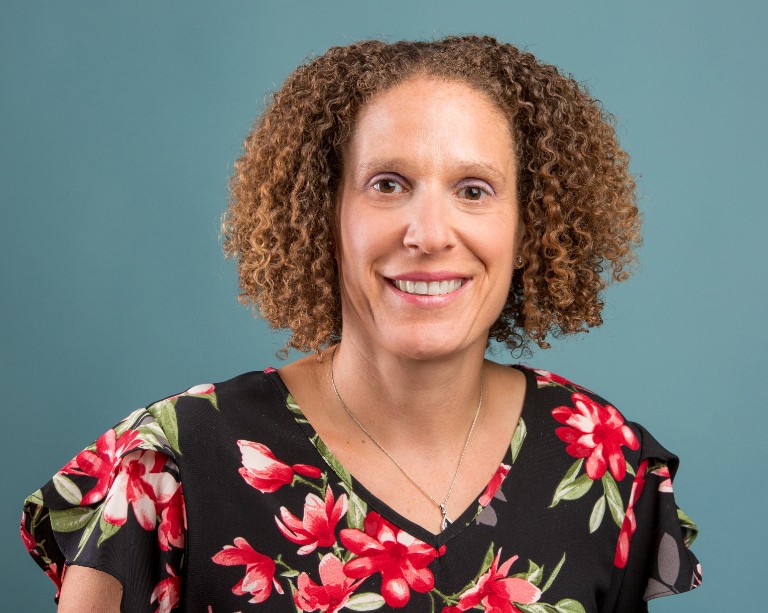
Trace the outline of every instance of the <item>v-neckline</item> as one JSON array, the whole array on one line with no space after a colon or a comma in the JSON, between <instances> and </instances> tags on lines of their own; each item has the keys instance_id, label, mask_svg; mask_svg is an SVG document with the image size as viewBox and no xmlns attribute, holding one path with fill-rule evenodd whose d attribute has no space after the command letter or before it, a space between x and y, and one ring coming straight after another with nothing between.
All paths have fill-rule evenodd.
<instances>
[{"instance_id":1,"label":"v-neckline","mask_svg":"<svg viewBox=\"0 0 768 613\"><path fill-rule=\"evenodd\" d=\"M277 370L272 367L264 371L277 387L282 396L285 410L290 414L294 423L300 428L315 451L329 468L341 481L373 510L396 527L424 542L438 548L456 536L471 524L490 502L493 497L483 504L479 500L488 489L503 464L511 468L503 475L495 492L501 488L514 468L512 449L513 442L524 430L533 401L532 397L537 387L535 375L530 368L520 365L510 365L524 374L526 383L523 400L523 405L510 441L499 466L483 489L457 518L442 532L435 534L399 513L372 493L344 467L321 438L304 414Z\"/></svg>"}]
</instances>

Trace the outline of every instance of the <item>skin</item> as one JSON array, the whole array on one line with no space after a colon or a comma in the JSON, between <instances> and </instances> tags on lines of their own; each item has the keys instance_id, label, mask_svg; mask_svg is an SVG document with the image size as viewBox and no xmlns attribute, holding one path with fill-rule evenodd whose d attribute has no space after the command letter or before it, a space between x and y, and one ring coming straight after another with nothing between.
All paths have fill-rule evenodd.
<instances>
[{"instance_id":1,"label":"skin","mask_svg":"<svg viewBox=\"0 0 768 613\"><path fill-rule=\"evenodd\" d=\"M101 571L81 566L69 566L66 570L62 586L58 608L59 613L119 613L122 596L122 587L118 580L110 575Z\"/></svg>"},{"instance_id":2,"label":"skin","mask_svg":"<svg viewBox=\"0 0 768 613\"><path fill-rule=\"evenodd\" d=\"M519 221L514 148L507 120L486 96L465 84L419 76L374 97L361 112L344 156L344 169L337 201L337 258L341 278L342 338L334 359L334 376L344 401L374 436L435 499L442 500L447 492L478 403L481 371L484 379L484 405L448 506L450 517L457 517L480 493L504 456L521 409L525 380L520 372L483 360L489 331L506 301L522 229ZM311 356L279 370L311 424L341 462L369 490L402 515L434 533L439 531L440 513L367 438L341 408L329 385L329 360L318 361ZM444 272L465 282L454 294L434 299L412 298L393 288L392 278L414 278Z\"/></svg>"}]
</instances>

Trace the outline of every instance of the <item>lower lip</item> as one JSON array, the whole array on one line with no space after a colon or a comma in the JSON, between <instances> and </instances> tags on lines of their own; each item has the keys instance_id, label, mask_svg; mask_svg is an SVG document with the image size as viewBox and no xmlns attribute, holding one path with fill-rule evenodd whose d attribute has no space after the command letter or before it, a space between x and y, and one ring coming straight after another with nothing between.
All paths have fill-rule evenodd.
<instances>
[{"instance_id":1,"label":"lower lip","mask_svg":"<svg viewBox=\"0 0 768 613\"><path fill-rule=\"evenodd\" d=\"M439 307L444 306L450 303L458 297L470 283L469 279L463 280L462 285L457 289L446 294L434 295L429 295L413 294L404 292L397 288L391 280L387 279L386 283L398 297L410 304L425 307Z\"/></svg>"}]
</instances>

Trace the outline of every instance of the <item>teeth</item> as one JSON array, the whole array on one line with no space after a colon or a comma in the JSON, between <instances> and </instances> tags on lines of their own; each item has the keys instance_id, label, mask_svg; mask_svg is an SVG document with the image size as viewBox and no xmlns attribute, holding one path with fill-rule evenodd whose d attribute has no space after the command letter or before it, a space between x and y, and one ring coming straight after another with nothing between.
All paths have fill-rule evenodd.
<instances>
[{"instance_id":1,"label":"teeth","mask_svg":"<svg viewBox=\"0 0 768 613\"><path fill-rule=\"evenodd\" d=\"M462 283L461 279L454 280L434 281L433 282L413 281L395 280L394 283L399 290L409 294L426 295L443 295L454 291L461 287Z\"/></svg>"}]
</instances>

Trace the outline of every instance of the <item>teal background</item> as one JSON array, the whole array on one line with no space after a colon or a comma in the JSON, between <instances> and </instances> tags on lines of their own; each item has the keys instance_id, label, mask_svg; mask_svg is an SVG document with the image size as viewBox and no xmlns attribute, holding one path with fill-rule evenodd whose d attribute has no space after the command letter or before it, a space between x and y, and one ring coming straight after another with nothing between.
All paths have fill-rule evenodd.
<instances>
[{"instance_id":1,"label":"teal background","mask_svg":"<svg viewBox=\"0 0 768 613\"><path fill-rule=\"evenodd\" d=\"M53 611L53 586L24 553L17 529L22 499L87 444L134 408L198 383L225 379L244 371L280 364L274 354L284 341L237 303L234 265L221 256L217 222L226 202L226 182L242 141L265 96L307 55L366 37L427 38L453 33L487 33L518 45L578 76L619 120L619 132L639 181L646 236L641 268L631 281L608 292L604 327L533 356L528 362L563 374L602 393L684 459L675 484L678 503L698 521L702 533L694 548L704 565L704 586L691 594L654 601L652 611L757 611L764 602L767 498L764 468L767 425L764 387L766 360L765 190L768 8L761 2L456 1L196 2L2 2L0 6L0 267L0 359L2 480L0 600L7 611Z\"/></svg>"}]
</instances>

